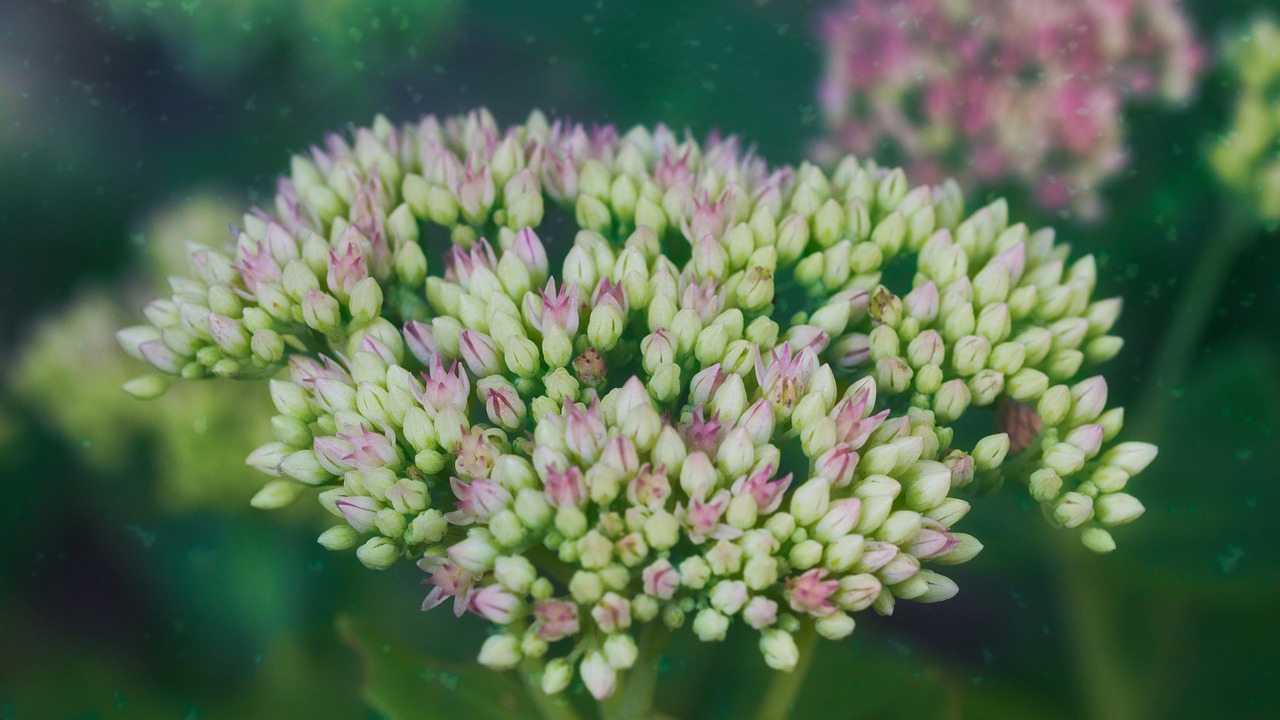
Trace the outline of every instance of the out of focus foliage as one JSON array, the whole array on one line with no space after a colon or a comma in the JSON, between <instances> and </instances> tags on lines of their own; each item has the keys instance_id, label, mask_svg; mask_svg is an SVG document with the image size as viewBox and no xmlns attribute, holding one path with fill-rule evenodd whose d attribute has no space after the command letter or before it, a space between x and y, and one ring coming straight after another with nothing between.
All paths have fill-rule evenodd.
<instances>
[{"instance_id":1,"label":"out of focus foliage","mask_svg":"<svg viewBox=\"0 0 1280 720\"><path fill-rule=\"evenodd\" d=\"M1240 94L1235 103L1233 123L1225 136L1214 148L1211 157L1214 169L1228 186L1263 219L1271 221L1280 220L1280 27L1272 19L1257 19L1245 29L1242 36L1231 41L1226 49L1225 57L1238 84Z\"/></svg>"},{"instance_id":2,"label":"out of focus foliage","mask_svg":"<svg viewBox=\"0 0 1280 720\"><path fill-rule=\"evenodd\" d=\"M244 505L255 489L244 471L244 457L264 433L269 433L270 402L263 387L187 385L160 402L144 404L122 395L120 386L136 373L136 361L120 354L113 327L130 320L146 296L163 286L164 277L184 266L186 243L208 245L219 242L235 214L211 195L203 194L162 209L149 223L147 231L136 236L145 251L140 270L109 287L79 288L70 307L41 321L9 369L12 392L52 426L67 434L92 468L100 472L124 473L134 461L137 442L148 442L158 481L156 501L167 508L190 509Z\"/></svg>"}]
</instances>

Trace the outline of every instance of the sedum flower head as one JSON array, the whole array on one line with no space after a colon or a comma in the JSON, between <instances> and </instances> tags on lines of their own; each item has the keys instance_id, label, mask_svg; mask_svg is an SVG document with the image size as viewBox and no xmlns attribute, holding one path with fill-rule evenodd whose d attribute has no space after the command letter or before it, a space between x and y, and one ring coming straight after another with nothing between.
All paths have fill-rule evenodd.
<instances>
[{"instance_id":1,"label":"sedum flower head","mask_svg":"<svg viewBox=\"0 0 1280 720\"><path fill-rule=\"evenodd\" d=\"M1228 46L1226 53L1239 84L1240 95L1236 101L1233 125L1211 151L1210 160L1216 173L1263 221L1280 221L1280 27L1271 19L1260 19L1253 22L1242 35Z\"/></svg>"},{"instance_id":2,"label":"sedum flower head","mask_svg":"<svg viewBox=\"0 0 1280 720\"><path fill-rule=\"evenodd\" d=\"M319 541L378 570L408 558L426 572L425 610L442 605L495 624L479 661L498 669L545 661L542 688L558 693L575 673L596 698L608 697L637 656L633 634L646 623L687 624L702 641L720 641L735 622L757 631L766 664L787 671L798 662L793 632L805 622L833 640L853 632L853 614L870 608L889 615L898 600L940 601L958 591L942 570L976 556L982 543L957 530L974 491L992 491L1008 474L1027 484L1053 524L1082 529L1091 548L1110 549L1107 527L1131 521L1143 508L1125 489L1156 453L1146 443L1114 442L1123 416L1106 406L1106 384L1080 370L1115 354L1118 300L1092 300L1096 268L1090 256L1071 262L1051 232L1009 223L1003 201L966 216L956 183L910 188L904 173L846 157L830 175L813 166L771 167L729 137L697 143L665 129L587 128L532 115L524 125L501 129L482 111L396 127L383 119L296 158L273 207L248 214L225 255L203 249L170 297L147 305L149 324L121 332L126 349L171 375L271 378L275 436L247 461L283 485L313 487L336 521ZM1000 407L1001 433L961 440L951 425L971 408ZM891 290L883 273L890 265L910 285Z\"/></svg>"},{"instance_id":3,"label":"sedum flower head","mask_svg":"<svg viewBox=\"0 0 1280 720\"><path fill-rule=\"evenodd\" d=\"M826 71L818 92L829 134L815 152L825 159L842 152L872 153L895 152L914 179L934 182L953 176L967 189L1008 179L1032 185L1038 203L1051 210L1072 206L1085 213L1097 213L1097 186L1126 166L1121 110L1130 98L1180 102L1189 97L1202 64L1201 53L1177 0L1143 0L1119 3L1108 0L966 0L960 2L851 0L822 16L819 30L827 50Z\"/></svg>"}]
</instances>

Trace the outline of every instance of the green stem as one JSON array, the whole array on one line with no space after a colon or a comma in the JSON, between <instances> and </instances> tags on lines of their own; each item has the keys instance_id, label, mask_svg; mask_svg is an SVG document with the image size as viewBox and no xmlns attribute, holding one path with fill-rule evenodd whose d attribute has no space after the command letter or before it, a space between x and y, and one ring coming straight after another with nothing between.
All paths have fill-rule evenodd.
<instances>
[{"instance_id":1,"label":"green stem","mask_svg":"<svg viewBox=\"0 0 1280 720\"><path fill-rule=\"evenodd\" d=\"M540 660L527 659L519 668L519 673L526 687L529 697L538 710L543 720L582 720L579 715L568 701L562 698L549 696L545 694L535 676L543 670L545 664Z\"/></svg>"},{"instance_id":2,"label":"green stem","mask_svg":"<svg viewBox=\"0 0 1280 720\"><path fill-rule=\"evenodd\" d=\"M1166 333L1153 357L1153 369L1147 376L1144 389L1137 406L1138 414L1136 422L1131 425L1138 437L1158 438L1186 377L1228 275L1235 260L1253 237L1254 224L1243 211L1232 208L1223 224L1225 230L1206 245L1192 266L1190 275L1169 317Z\"/></svg>"},{"instance_id":3,"label":"green stem","mask_svg":"<svg viewBox=\"0 0 1280 720\"><path fill-rule=\"evenodd\" d=\"M1085 709L1084 715L1099 720L1131 720L1142 717L1137 689L1122 657L1113 628L1108 626L1108 619L1114 617L1113 602L1105 582L1098 575L1096 567L1073 533L1058 532L1053 544L1057 552L1064 606L1068 609L1068 644L1082 692Z\"/></svg>"},{"instance_id":4,"label":"green stem","mask_svg":"<svg viewBox=\"0 0 1280 720\"><path fill-rule=\"evenodd\" d=\"M1245 213L1233 207L1223 224L1225 231L1208 243L1195 261L1181 293L1176 300L1137 406L1136 416L1130 427L1137 439L1159 440L1175 399L1186 378L1229 273L1239 254L1250 242L1255 225ZM1120 653L1119 643L1107 619L1114 617L1114 604L1105 580L1094 566L1083 559L1085 552L1071 538L1061 537L1056 543L1064 600L1072 627L1069 641L1088 716L1105 720L1138 720L1148 715L1138 686Z\"/></svg>"},{"instance_id":5,"label":"green stem","mask_svg":"<svg viewBox=\"0 0 1280 720\"><path fill-rule=\"evenodd\" d=\"M787 720L791 715L795 700L803 684L812 661L818 638L815 624L811 621L802 621L801 629L795 634L799 657L795 668L789 673L777 672L769 686L756 716L758 720Z\"/></svg>"},{"instance_id":6,"label":"green stem","mask_svg":"<svg viewBox=\"0 0 1280 720\"><path fill-rule=\"evenodd\" d=\"M669 630L664 622L656 620L646 624L639 639L638 658L634 666L629 672L624 686L619 694L619 702L614 716L619 720L643 720L651 716L654 694L657 682L657 672L661 656L665 648Z\"/></svg>"}]
</instances>

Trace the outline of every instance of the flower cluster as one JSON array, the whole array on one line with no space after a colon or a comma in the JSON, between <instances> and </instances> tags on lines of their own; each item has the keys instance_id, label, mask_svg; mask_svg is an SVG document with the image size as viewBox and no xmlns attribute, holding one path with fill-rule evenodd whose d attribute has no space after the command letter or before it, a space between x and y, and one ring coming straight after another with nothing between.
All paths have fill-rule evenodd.
<instances>
[{"instance_id":1,"label":"flower cluster","mask_svg":"<svg viewBox=\"0 0 1280 720\"><path fill-rule=\"evenodd\" d=\"M1202 63L1201 51L1176 0L965 0L961 2L850 0L822 16L819 31L827 48L826 71L818 92L829 135L815 151L823 159L845 150L865 154L895 152L916 181L932 182L953 176L967 188L1012 177L1033 187L1037 201L1050 210L1072 206L1084 213L1098 213L1096 186L1126 165L1121 116L1123 103L1132 98L1187 99Z\"/></svg>"},{"instance_id":2,"label":"flower cluster","mask_svg":"<svg viewBox=\"0 0 1280 720\"><path fill-rule=\"evenodd\" d=\"M146 307L151 324L121 331L124 347L169 374L270 379L275 440L253 452L249 464L275 477L254 500L261 507L285 505L311 486L339 522L319 537L328 549L351 549L371 569L411 558L427 573L426 609L445 603L496 624L479 660L492 668L533 667L547 693L563 690L577 673L595 698L608 697L636 658L640 625L690 626L702 641L719 641L736 620L757 631L766 664L785 671L796 665L799 628L837 639L854 631L853 614L869 607L887 615L898 599L932 602L952 597L957 586L936 568L974 558L982 544L954 528L967 513L972 489L994 489L1007 475L1027 484L1053 524L1083 529L1085 545L1104 552L1114 546L1107 527L1133 520L1143 509L1123 486L1155 456L1150 444L1112 441L1123 421L1100 377L1077 380L1082 365L1110 358L1121 341L1107 334L1120 308L1118 300L1093 301L1093 259L1071 262L1050 231L1009 224L1002 201L966 216L957 185L909 188L904 173L846 157L829 175L813 166L771 168L732 138L698 144L663 127L627 131L547 122L540 114L504 131L482 112L396 127L383 120L295 159L277 194L275 211L248 214L228 256L199 248L192 256L193 277L173 280L174 295ZM962 443L951 426L969 407L1000 406L1001 431ZM153 374L129 385L139 396L157 394L167 381ZM443 271L429 274L426 250L438 244ZM909 291L897 296L884 284L913 274Z\"/></svg>"},{"instance_id":3,"label":"flower cluster","mask_svg":"<svg viewBox=\"0 0 1280 720\"><path fill-rule=\"evenodd\" d=\"M1240 86L1240 95L1236 102L1233 125L1223 139L1214 146L1210 158L1214 169L1222 180L1256 212L1261 219L1271 221L1280 220L1280 26L1269 20L1256 20L1243 36L1229 47L1227 54Z\"/></svg>"}]
</instances>

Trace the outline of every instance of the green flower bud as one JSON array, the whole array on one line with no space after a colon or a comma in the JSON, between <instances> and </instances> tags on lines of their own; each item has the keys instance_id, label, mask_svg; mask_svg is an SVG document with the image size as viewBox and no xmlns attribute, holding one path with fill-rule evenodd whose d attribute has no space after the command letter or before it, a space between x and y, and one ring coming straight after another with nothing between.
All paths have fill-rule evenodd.
<instances>
[{"instance_id":1,"label":"green flower bud","mask_svg":"<svg viewBox=\"0 0 1280 720\"><path fill-rule=\"evenodd\" d=\"M1066 492L1058 501L1053 511L1053 519L1062 526L1072 528L1082 525L1093 517L1093 501L1087 496L1074 492Z\"/></svg>"},{"instance_id":2,"label":"green flower bud","mask_svg":"<svg viewBox=\"0 0 1280 720\"><path fill-rule=\"evenodd\" d=\"M399 548L390 539L380 536L376 536L371 538L358 548L356 552L358 560L367 567L374 570L385 570L395 563L399 556Z\"/></svg>"}]
</instances>

